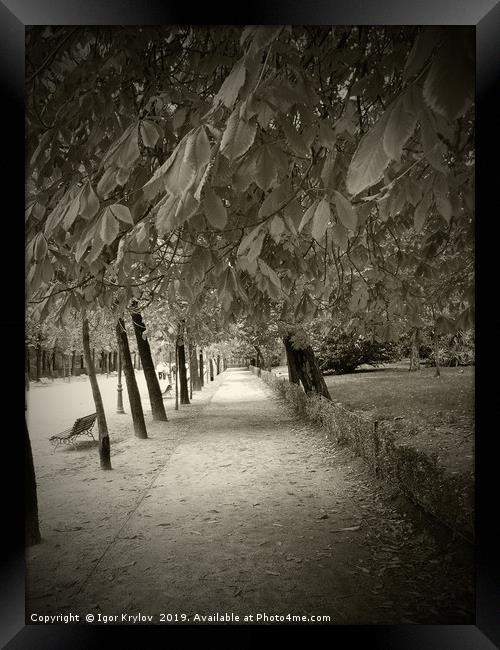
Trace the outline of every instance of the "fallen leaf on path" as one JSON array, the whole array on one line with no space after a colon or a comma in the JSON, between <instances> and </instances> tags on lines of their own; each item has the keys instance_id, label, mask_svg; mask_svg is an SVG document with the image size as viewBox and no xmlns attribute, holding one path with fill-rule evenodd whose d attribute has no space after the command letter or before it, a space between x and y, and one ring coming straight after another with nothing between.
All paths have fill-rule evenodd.
<instances>
[{"instance_id":1,"label":"fallen leaf on path","mask_svg":"<svg viewBox=\"0 0 500 650\"><path fill-rule=\"evenodd\" d=\"M119 568L124 569L122 568L127 568L135 565L136 564L136 560L135 560L131 562L120 566Z\"/></svg>"}]
</instances>

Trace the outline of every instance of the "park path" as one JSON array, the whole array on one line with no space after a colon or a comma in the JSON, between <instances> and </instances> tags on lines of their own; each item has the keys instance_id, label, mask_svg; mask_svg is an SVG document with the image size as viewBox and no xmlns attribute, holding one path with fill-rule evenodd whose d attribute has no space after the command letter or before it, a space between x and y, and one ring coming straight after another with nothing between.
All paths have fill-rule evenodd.
<instances>
[{"instance_id":1,"label":"park path","mask_svg":"<svg viewBox=\"0 0 500 650\"><path fill-rule=\"evenodd\" d=\"M359 461L348 452L335 447L324 435L292 417L262 381L244 369L230 369L218 377L199 402L184 408L174 423L156 423L156 434L148 441L129 440L114 461L114 472L97 474L77 505L83 526L52 529L45 552L34 550L27 575L33 576L33 598L29 600L28 611L54 613L54 597L59 611L113 615L125 613L152 615L157 624L162 614L189 617L191 623L196 615L232 614L240 616L261 614L274 615L328 615L330 623L412 622L432 620L429 610L447 597L445 593L424 596L430 585L428 557L422 559L421 544L431 549L430 539L413 540L411 525L378 494ZM50 543L60 558L57 569L58 592L54 593L48 568L43 588L35 577L49 561ZM434 557L434 572L430 579L437 579L440 560ZM71 472L72 490L78 489L75 471ZM438 620L444 623L442 611L434 610ZM91 484L101 495L87 491Z\"/></svg>"}]
</instances>

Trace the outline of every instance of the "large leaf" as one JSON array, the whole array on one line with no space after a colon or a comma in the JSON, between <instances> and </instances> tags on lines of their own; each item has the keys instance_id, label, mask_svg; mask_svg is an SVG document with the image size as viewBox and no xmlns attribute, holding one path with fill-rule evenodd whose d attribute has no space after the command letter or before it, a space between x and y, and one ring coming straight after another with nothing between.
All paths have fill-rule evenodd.
<instances>
[{"instance_id":1,"label":"large leaf","mask_svg":"<svg viewBox=\"0 0 500 650\"><path fill-rule=\"evenodd\" d=\"M452 30L447 37L435 56L424 83L423 94L425 100L431 109L452 121L463 115L473 102L475 88L474 83L474 61L469 57L468 50L461 31Z\"/></svg>"},{"instance_id":2,"label":"large leaf","mask_svg":"<svg viewBox=\"0 0 500 650\"><path fill-rule=\"evenodd\" d=\"M119 230L119 225L118 221L108 206L104 211L100 218L98 234L102 242L108 245L112 243L115 239L118 234Z\"/></svg>"},{"instance_id":3,"label":"large leaf","mask_svg":"<svg viewBox=\"0 0 500 650\"><path fill-rule=\"evenodd\" d=\"M305 212L299 224L297 229L300 233L306 225L310 222L314 215L319 201L314 201L311 205Z\"/></svg>"},{"instance_id":4,"label":"large leaf","mask_svg":"<svg viewBox=\"0 0 500 650\"><path fill-rule=\"evenodd\" d=\"M284 203L286 201L288 185L286 183L277 187L266 197L261 206L258 214L259 218L264 218L269 216L278 211Z\"/></svg>"},{"instance_id":5,"label":"large leaf","mask_svg":"<svg viewBox=\"0 0 500 650\"><path fill-rule=\"evenodd\" d=\"M131 213L129 208L121 204L113 204L107 207L116 218L126 223L133 225L134 223Z\"/></svg>"},{"instance_id":6,"label":"large leaf","mask_svg":"<svg viewBox=\"0 0 500 650\"><path fill-rule=\"evenodd\" d=\"M393 160L399 160L405 143L412 134L415 128L417 116L416 108L413 104L412 99L412 91L409 91L399 97L392 106L384 132L383 143L384 150L388 157Z\"/></svg>"},{"instance_id":7,"label":"large leaf","mask_svg":"<svg viewBox=\"0 0 500 650\"><path fill-rule=\"evenodd\" d=\"M223 229L227 222L227 211L220 198L210 187L205 193L203 201L204 214L211 225L219 229Z\"/></svg>"},{"instance_id":8,"label":"large leaf","mask_svg":"<svg viewBox=\"0 0 500 650\"><path fill-rule=\"evenodd\" d=\"M424 27L418 35L407 59L403 73L403 78L408 79L419 73L423 66L430 58L438 44L441 38L442 32L441 28L429 27Z\"/></svg>"},{"instance_id":9,"label":"large leaf","mask_svg":"<svg viewBox=\"0 0 500 650\"><path fill-rule=\"evenodd\" d=\"M144 145L148 147L154 147L157 142L159 138L159 134L154 122L147 120L142 121L140 126L141 132L141 137Z\"/></svg>"},{"instance_id":10,"label":"large leaf","mask_svg":"<svg viewBox=\"0 0 500 650\"><path fill-rule=\"evenodd\" d=\"M100 203L98 198L91 184L87 183L84 187L81 193L80 202L80 216L87 220L92 219L97 213L99 209Z\"/></svg>"},{"instance_id":11,"label":"large leaf","mask_svg":"<svg viewBox=\"0 0 500 650\"><path fill-rule=\"evenodd\" d=\"M318 242L322 240L325 234L328 224L331 219L331 212L328 200L324 197L319 203L314 213L313 219L313 223L311 232L314 239Z\"/></svg>"},{"instance_id":12,"label":"large leaf","mask_svg":"<svg viewBox=\"0 0 500 650\"><path fill-rule=\"evenodd\" d=\"M432 192L428 192L423 195L421 200L415 209L414 214L414 228L417 233L421 232L426 219L429 213L431 207L432 201Z\"/></svg>"},{"instance_id":13,"label":"large leaf","mask_svg":"<svg viewBox=\"0 0 500 650\"><path fill-rule=\"evenodd\" d=\"M274 157L272 156L269 147L266 145L262 145L257 152L255 162L255 180L259 187L264 191L269 189L275 185L277 181L277 175L278 171L276 166Z\"/></svg>"},{"instance_id":14,"label":"large leaf","mask_svg":"<svg viewBox=\"0 0 500 650\"><path fill-rule=\"evenodd\" d=\"M347 228L354 231L357 226L357 216L356 211L352 204L340 192L336 191L334 192L335 199L335 204L338 216L343 225Z\"/></svg>"},{"instance_id":15,"label":"large leaf","mask_svg":"<svg viewBox=\"0 0 500 650\"><path fill-rule=\"evenodd\" d=\"M256 124L247 122L239 117L239 111L237 107L232 113L228 120L221 142L221 151L230 162L242 156L251 146L255 138L256 130Z\"/></svg>"},{"instance_id":16,"label":"large leaf","mask_svg":"<svg viewBox=\"0 0 500 650\"><path fill-rule=\"evenodd\" d=\"M235 102L238 96L239 91L245 82L246 74L246 69L244 65L244 60L242 59L235 64L230 74L227 76L214 99L214 106L223 103L227 108L232 109Z\"/></svg>"},{"instance_id":17,"label":"large leaf","mask_svg":"<svg viewBox=\"0 0 500 650\"><path fill-rule=\"evenodd\" d=\"M347 189L350 194L357 194L369 187L380 181L383 177L384 172L390 162L390 158L383 147L383 139L385 132L386 125L390 115L390 110L386 109L385 113L378 121L364 136L361 140L354 154L349 167L346 180L346 185Z\"/></svg>"}]
</instances>

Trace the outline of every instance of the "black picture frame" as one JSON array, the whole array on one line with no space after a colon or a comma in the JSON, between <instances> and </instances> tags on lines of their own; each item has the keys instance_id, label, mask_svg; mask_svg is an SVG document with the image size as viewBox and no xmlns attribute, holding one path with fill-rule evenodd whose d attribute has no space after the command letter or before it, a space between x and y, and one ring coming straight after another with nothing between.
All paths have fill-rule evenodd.
<instances>
[{"instance_id":1,"label":"black picture frame","mask_svg":"<svg viewBox=\"0 0 500 650\"><path fill-rule=\"evenodd\" d=\"M3 316L0 320L5 398L2 413L10 416L10 425L3 416L2 448L4 460L2 478L6 481L2 494L5 550L3 554L0 593L0 643L6 648L92 648L109 642L109 633L123 632L123 628L61 625L24 625L24 544L23 493L24 457L22 443L24 377L22 359L24 352L24 231L21 213L24 209L24 31L26 25L128 24L403 24L474 25L476 30L477 73L476 82L476 127L477 149L476 198L479 212L476 233L476 321L476 625L440 626L405 625L397 626L321 626L330 643L343 645L360 643L361 647L414 650L486 650L500 646L500 565L497 539L493 531L496 515L498 444L494 417L490 424L488 416L496 402L495 382L488 377L488 367L496 362L492 357L499 324L494 312L496 301L496 258L498 254L497 195L498 113L500 89L500 4L495 0L427 0L408 2L373 0L365 2L310 0L291 0L285 3L257 2L236 8L235 4L225 7L211 3L197 9L177 3L153 1L144 4L131 0L1 0L0 5L0 59L2 104L7 110L2 121L3 163L3 240L2 255L4 266ZM146 632L145 626L125 627L129 642L136 644L134 635ZM172 626L161 626L151 631L171 640ZM199 626L204 644L212 640L212 628ZM255 632L271 633L271 627L244 629L249 641ZM282 627L276 632L300 635L304 630ZM221 630L241 634L241 626ZM187 628L176 628L176 634L188 634ZM306 634L319 629L307 626ZM6 465L14 471L7 476Z\"/></svg>"}]
</instances>

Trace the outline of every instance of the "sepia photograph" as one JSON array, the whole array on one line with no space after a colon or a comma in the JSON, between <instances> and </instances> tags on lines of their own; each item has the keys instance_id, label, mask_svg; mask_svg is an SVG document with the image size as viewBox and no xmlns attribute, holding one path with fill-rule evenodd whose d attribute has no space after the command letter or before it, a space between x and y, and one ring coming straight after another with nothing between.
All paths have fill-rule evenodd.
<instances>
[{"instance_id":1,"label":"sepia photograph","mask_svg":"<svg viewBox=\"0 0 500 650\"><path fill-rule=\"evenodd\" d=\"M26 561L26 624L129 625L475 625L475 461L475 119L476 43L474 26L398 25L53 25L25 26L25 205Z\"/></svg>"}]
</instances>

